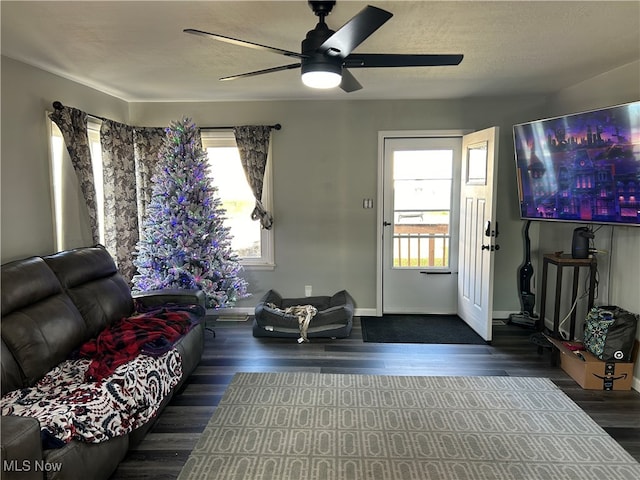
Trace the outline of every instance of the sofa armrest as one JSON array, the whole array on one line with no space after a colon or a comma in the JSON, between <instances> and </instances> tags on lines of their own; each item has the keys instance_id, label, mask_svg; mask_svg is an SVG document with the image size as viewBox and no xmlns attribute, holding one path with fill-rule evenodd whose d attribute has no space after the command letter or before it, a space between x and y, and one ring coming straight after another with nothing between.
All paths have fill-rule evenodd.
<instances>
[{"instance_id":1,"label":"sofa armrest","mask_svg":"<svg viewBox=\"0 0 640 480\"><path fill-rule=\"evenodd\" d=\"M134 292L132 295L134 301L139 303L146 307L152 307L170 303L177 304L182 304L199 305L206 309L206 298L204 292L198 289L163 289L161 290L154 290L142 292Z\"/></svg>"},{"instance_id":2,"label":"sofa armrest","mask_svg":"<svg viewBox=\"0 0 640 480\"><path fill-rule=\"evenodd\" d=\"M1 479L8 480L16 479L25 480L37 479L42 480L43 476L43 469L37 469L35 465L42 463L43 459L40 423L34 417L2 416L0 420L1 458Z\"/></svg>"}]
</instances>

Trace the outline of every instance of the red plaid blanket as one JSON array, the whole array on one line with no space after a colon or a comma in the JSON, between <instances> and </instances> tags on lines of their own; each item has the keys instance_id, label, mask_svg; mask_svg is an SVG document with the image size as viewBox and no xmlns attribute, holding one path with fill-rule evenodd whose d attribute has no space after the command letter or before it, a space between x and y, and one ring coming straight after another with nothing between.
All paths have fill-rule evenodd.
<instances>
[{"instance_id":1,"label":"red plaid blanket","mask_svg":"<svg viewBox=\"0 0 640 480\"><path fill-rule=\"evenodd\" d=\"M171 349L175 342L189 331L194 323L193 316L187 311L168 308L163 308L126 318L115 322L101 332L97 338L89 340L80 347L78 357L92 359L85 375L86 381L99 381L113 373L117 367L131 360L141 353L156 356L160 355Z\"/></svg>"}]
</instances>

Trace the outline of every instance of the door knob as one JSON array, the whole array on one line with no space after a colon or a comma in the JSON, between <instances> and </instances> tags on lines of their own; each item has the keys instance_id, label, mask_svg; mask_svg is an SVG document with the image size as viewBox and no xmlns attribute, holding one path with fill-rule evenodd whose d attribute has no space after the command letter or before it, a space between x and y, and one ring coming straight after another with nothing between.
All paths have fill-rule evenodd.
<instances>
[{"instance_id":1,"label":"door knob","mask_svg":"<svg viewBox=\"0 0 640 480\"><path fill-rule=\"evenodd\" d=\"M383 226L388 226L393 225L389 222L385 221L383 222Z\"/></svg>"}]
</instances>

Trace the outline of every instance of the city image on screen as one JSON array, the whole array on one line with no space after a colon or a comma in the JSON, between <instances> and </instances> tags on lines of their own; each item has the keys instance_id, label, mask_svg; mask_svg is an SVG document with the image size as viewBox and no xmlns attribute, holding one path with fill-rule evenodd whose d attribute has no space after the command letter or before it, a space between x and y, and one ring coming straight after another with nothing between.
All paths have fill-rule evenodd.
<instances>
[{"instance_id":1,"label":"city image on screen","mask_svg":"<svg viewBox=\"0 0 640 480\"><path fill-rule=\"evenodd\" d=\"M514 125L514 143L520 210L522 219L614 224L640 225L640 101L608 108Z\"/></svg>"}]
</instances>

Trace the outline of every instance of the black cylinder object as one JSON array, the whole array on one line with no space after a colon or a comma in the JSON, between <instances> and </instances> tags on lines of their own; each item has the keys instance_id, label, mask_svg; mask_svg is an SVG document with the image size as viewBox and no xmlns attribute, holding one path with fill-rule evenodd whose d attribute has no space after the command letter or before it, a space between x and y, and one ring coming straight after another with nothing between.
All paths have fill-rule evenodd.
<instances>
[{"instance_id":1,"label":"black cylinder object","mask_svg":"<svg viewBox=\"0 0 640 480\"><path fill-rule=\"evenodd\" d=\"M589 239L593 237L593 233L586 227L581 227L574 229L573 233L572 244L572 258L577 259L585 259L589 257Z\"/></svg>"}]
</instances>

